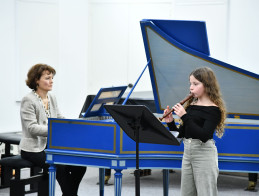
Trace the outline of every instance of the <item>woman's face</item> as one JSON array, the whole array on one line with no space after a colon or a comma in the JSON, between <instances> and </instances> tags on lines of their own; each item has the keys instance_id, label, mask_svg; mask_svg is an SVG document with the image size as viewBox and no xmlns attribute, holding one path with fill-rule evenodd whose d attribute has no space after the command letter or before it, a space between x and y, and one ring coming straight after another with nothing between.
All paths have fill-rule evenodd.
<instances>
[{"instance_id":1,"label":"woman's face","mask_svg":"<svg viewBox=\"0 0 259 196\"><path fill-rule=\"evenodd\" d=\"M198 80L192 75L190 77L190 91L196 99L197 98L198 98L204 95L205 93L205 89L203 83Z\"/></svg>"},{"instance_id":2,"label":"woman's face","mask_svg":"<svg viewBox=\"0 0 259 196\"><path fill-rule=\"evenodd\" d=\"M38 86L37 90L45 91L47 92L52 90L53 82L53 74L46 70L44 71L43 71L42 75L38 81L37 82Z\"/></svg>"}]
</instances>

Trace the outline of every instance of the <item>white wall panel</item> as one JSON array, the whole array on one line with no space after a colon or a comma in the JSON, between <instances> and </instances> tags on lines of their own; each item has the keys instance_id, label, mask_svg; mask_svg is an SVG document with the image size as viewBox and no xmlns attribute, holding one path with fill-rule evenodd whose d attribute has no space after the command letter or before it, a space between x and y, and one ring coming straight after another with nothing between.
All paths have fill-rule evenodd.
<instances>
[{"instance_id":1,"label":"white wall panel","mask_svg":"<svg viewBox=\"0 0 259 196\"><path fill-rule=\"evenodd\" d=\"M28 71L31 66L37 63L45 63L50 65L56 68L58 64L58 5L56 1L51 1L49 0L45 1L35 0L37 1L29 0L16 0L16 19L15 17L16 28L15 35L16 33L16 63L17 83L16 89L17 95L17 101L20 101L23 96L31 90L25 85L25 81L26 77Z\"/></svg>"},{"instance_id":2,"label":"white wall panel","mask_svg":"<svg viewBox=\"0 0 259 196\"><path fill-rule=\"evenodd\" d=\"M88 2L84 0L61 0L59 4L59 67L55 81L57 81L54 87L57 92L56 96L58 101L59 107L63 115L67 118L76 118L78 117L86 97L89 93L88 88L87 78L88 66L88 14L89 16L88 7Z\"/></svg>"},{"instance_id":3,"label":"white wall panel","mask_svg":"<svg viewBox=\"0 0 259 196\"><path fill-rule=\"evenodd\" d=\"M258 20L259 16L259 0L230 0L230 8L229 13L230 11L229 33L228 46L229 44L228 51L228 61L232 64L236 66L240 67L253 72L259 74L259 63L257 59L258 55L259 37L258 39L259 31L259 24Z\"/></svg>"},{"instance_id":4,"label":"white wall panel","mask_svg":"<svg viewBox=\"0 0 259 196\"><path fill-rule=\"evenodd\" d=\"M128 40L129 44L128 61L128 82L131 83L135 83L135 82L141 73L147 63L146 57L140 25L140 21L143 19L170 19L171 7L171 1L162 3L157 1L152 3L148 2L149 3L138 3L129 5L129 13L130 15L128 24L129 26L129 36ZM149 70L147 69L136 87L135 91L152 91L151 81L149 74Z\"/></svg>"},{"instance_id":5,"label":"white wall panel","mask_svg":"<svg viewBox=\"0 0 259 196\"><path fill-rule=\"evenodd\" d=\"M127 5L123 4L98 4L92 3L90 9L89 34L89 72L88 79L90 90L90 92L96 94L100 87L107 87L121 85L125 85L126 83L127 76L126 72L128 48L128 10Z\"/></svg>"},{"instance_id":6,"label":"white wall panel","mask_svg":"<svg viewBox=\"0 0 259 196\"><path fill-rule=\"evenodd\" d=\"M179 20L192 20L205 21L206 23L208 38L211 56L217 59L221 60L226 61L227 57L227 46L228 26L228 22L229 18L228 13L228 0L173 0L174 3L172 13L172 18Z\"/></svg>"},{"instance_id":7,"label":"white wall panel","mask_svg":"<svg viewBox=\"0 0 259 196\"><path fill-rule=\"evenodd\" d=\"M11 130L18 130L20 125L19 118L19 105L15 101L16 88L15 65L15 6L15 2L10 0L0 0L0 67L1 71L0 84L1 93L0 94L0 132L7 132Z\"/></svg>"},{"instance_id":8,"label":"white wall panel","mask_svg":"<svg viewBox=\"0 0 259 196\"><path fill-rule=\"evenodd\" d=\"M127 85L129 82L134 84L144 68L147 62L145 56L144 48L140 26L140 20L146 18L168 19L170 17L171 1L143 1L132 1L100 0L98 1L91 1L90 5L89 30L90 31L89 36L89 75L88 75L91 91L92 93L96 93L99 88L103 87L121 85ZM144 90L151 90L150 80L148 71L147 69L135 90L137 91Z\"/></svg>"}]
</instances>

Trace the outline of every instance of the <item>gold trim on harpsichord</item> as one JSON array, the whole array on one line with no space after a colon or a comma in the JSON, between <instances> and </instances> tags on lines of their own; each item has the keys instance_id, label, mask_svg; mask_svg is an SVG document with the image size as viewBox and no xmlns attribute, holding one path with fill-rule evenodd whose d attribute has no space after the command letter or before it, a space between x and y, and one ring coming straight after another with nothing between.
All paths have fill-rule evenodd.
<instances>
[{"instance_id":1,"label":"gold trim on harpsichord","mask_svg":"<svg viewBox=\"0 0 259 196\"><path fill-rule=\"evenodd\" d=\"M139 154L183 154L183 151L139 151ZM251 157L255 158L259 157L259 155L257 154L243 154L225 153L218 153L219 156L240 157ZM123 148L123 131L120 127L120 154L136 154L136 151L124 151ZM243 126L245 127L239 126L227 126L224 128L229 129L244 129L259 130L259 127L253 127ZM165 126L167 126L166 124Z\"/></svg>"},{"instance_id":2,"label":"gold trim on harpsichord","mask_svg":"<svg viewBox=\"0 0 259 196\"><path fill-rule=\"evenodd\" d=\"M181 151L139 151L140 154L183 154L183 152ZM124 151L123 148L123 131L124 130L120 129L120 154L136 154L136 151Z\"/></svg>"},{"instance_id":3,"label":"gold trim on harpsichord","mask_svg":"<svg viewBox=\"0 0 259 196\"><path fill-rule=\"evenodd\" d=\"M218 153L219 156L229 156L244 157L250 157L255 158L259 157L259 154L236 154L222 153Z\"/></svg>"},{"instance_id":4,"label":"gold trim on harpsichord","mask_svg":"<svg viewBox=\"0 0 259 196\"><path fill-rule=\"evenodd\" d=\"M158 88L156 80L155 71L154 69L152 55L150 45L148 37L147 28L148 28L152 29L151 28L146 26L145 29L146 36L147 38L148 48L150 56L151 63L152 65L152 69L154 77L155 83L155 87L157 91L158 92ZM159 106L160 110L164 110L162 109L161 109L160 105L161 107L161 105L159 93L158 94L157 92Z\"/></svg>"},{"instance_id":5,"label":"gold trim on harpsichord","mask_svg":"<svg viewBox=\"0 0 259 196\"><path fill-rule=\"evenodd\" d=\"M148 36L147 29L149 28L151 30L160 37L168 43L174 47L180 50L185 53L202 60L210 63L223 68L237 73L254 79L259 80L259 79L254 77L238 71L236 70L231 69L223 66L202 58L193 54L189 53L178 47L173 44L159 34L153 29L149 26L145 26L146 37L148 38ZM158 93L158 89L155 74L154 67L153 63L151 50L150 47L149 39L147 39L148 47L151 61L153 73L154 75L155 85ZM234 113L234 114L239 115L240 115L259 116L259 114L255 114L241 113L237 113L239 114ZM158 98L158 99L160 110L164 110L166 108L162 108L160 107L161 105L159 94L157 94ZM231 114L233 113L228 113Z\"/></svg>"},{"instance_id":6,"label":"gold trim on harpsichord","mask_svg":"<svg viewBox=\"0 0 259 196\"><path fill-rule=\"evenodd\" d=\"M242 126L230 126L226 125L225 128L226 129L240 129L244 130L242 129L249 130L259 130L259 126L256 127L252 126L248 126L253 124L242 124L246 126L244 126L243 127L241 123L232 123L235 124L239 124ZM225 156L234 157L232 156L239 157L245 157L258 158L259 156L259 154L242 154L226 153L218 153L218 156ZM225 124L229 124L232 122L229 122ZM257 125L259 124L255 124L253 125Z\"/></svg>"},{"instance_id":7,"label":"gold trim on harpsichord","mask_svg":"<svg viewBox=\"0 0 259 196\"><path fill-rule=\"evenodd\" d=\"M66 150L71 150L86 151L93 152L110 153L116 153L116 125L114 124L108 124L102 123L104 124L98 123L94 123L78 121L62 120L50 120L49 141L49 146L50 150L52 148ZM114 139L113 146L113 150L107 150L97 149L79 148L69 147L53 146L52 143L52 123L59 123L76 124L85 125L100 126L104 126L113 127L114 129L114 134L113 141Z\"/></svg>"},{"instance_id":8,"label":"gold trim on harpsichord","mask_svg":"<svg viewBox=\"0 0 259 196\"><path fill-rule=\"evenodd\" d=\"M235 115L235 119L240 119L240 115L244 115L255 116L259 116L259 114L255 114L243 113L227 113L231 115Z\"/></svg>"},{"instance_id":9,"label":"gold trim on harpsichord","mask_svg":"<svg viewBox=\"0 0 259 196\"><path fill-rule=\"evenodd\" d=\"M239 129L254 130L259 130L259 127L247 126L225 126L225 129Z\"/></svg>"}]
</instances>

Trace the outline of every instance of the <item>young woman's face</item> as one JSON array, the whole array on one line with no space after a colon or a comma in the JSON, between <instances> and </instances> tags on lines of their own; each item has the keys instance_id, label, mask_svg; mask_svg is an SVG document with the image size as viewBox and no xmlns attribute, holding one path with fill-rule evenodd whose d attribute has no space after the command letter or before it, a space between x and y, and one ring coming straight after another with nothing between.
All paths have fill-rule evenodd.
<instances>
[{"instance_id":1,"label":"young woman's face","mask_svg":"<svg viewBox=\"0 0 259 196\"><path fill-rule=\"evenodd\" d=\"M44 71L43 71L42 75L38 81L37 82L38 86L37 90L47 91L51 91L52 90L53 82L53 74L46 70Z\"/></svg>"},{"instance_id":2,"label":"young woman's face","mask_svg":"<svg viewBox=\"0 0 259 196\"><path fill-rule=\"evenodd\" d=\"M190 91L196 99L197 98L198 98L204 95L205 93L205 89L203 83L202 83L198 80L192 75L190 77Z\"/></svg>"}]
</instances>

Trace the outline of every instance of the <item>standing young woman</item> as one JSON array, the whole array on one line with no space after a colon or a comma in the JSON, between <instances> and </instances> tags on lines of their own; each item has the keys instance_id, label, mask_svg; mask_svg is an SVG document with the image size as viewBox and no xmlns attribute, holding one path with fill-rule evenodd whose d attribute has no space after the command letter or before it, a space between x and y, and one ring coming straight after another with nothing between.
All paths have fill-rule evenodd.
<instances>
[{"instance_id":1,"label":"standing young woman","mask_svg":"<svg viewBox=\"0 0 259 196\"><path fill-rule=\"evenodd\" d=\"M27 77L26 84L32 91L22 99L20 113L21 117L22 129L22 138L20 143L21 155L24 159L31 161L34 165L43 168L46 172L49 166L45 163L46 159L45 149L47 144L48 128L48 118L63 118L59 111L56 99L54 95L48 92L52 90L53 82L53 78L56 73L55 69L48 65L44 64L36 64L28 71ZM78 189L80 183L86 171L86 167L67 166L57 165L57 171L56 176L59 183L64 196L76 196Z\"/></svg>"},{"instance_id":2,"label":"standing young woman","mask_svg":"<svg viewBox=\"0 0 259 196\"><path fill-rule=\"evenodd\" d=\"M203 67L195 70L191 73L189 78L190 82L190 91L194 96L187 103L185 108L179 103L174 106L173 107L175 114L181 118L182 122L179 128L175 125L172 113L165 118L165 121L168 125L169 129L173 131L179 131L179 137L184 137L184 153L182 162L181 187L181 196L216 196L218 192L217 189L217 180L219 171L218 166L218 154L213 137L215 130L218 137L222 137L224 133L224 122L226 118L226 111L217 80L213 71L207 67ZM169 113L169 106L166 107L168 108L164 110L164 114Z\"/></svg>"}]
</instances>

